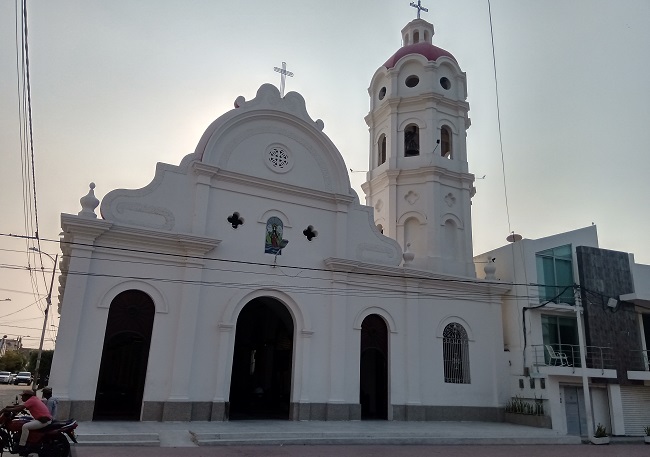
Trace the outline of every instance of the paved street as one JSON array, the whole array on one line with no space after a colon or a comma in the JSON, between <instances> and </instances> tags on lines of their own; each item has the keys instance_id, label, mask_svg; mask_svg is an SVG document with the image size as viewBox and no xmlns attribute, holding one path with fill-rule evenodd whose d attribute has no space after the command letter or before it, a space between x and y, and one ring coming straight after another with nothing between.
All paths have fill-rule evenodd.
<instances>
[{"instance_id":1,"label":"paved street","mask_svg":"<svg viewBox=\"0 0 650 457\"><path fill-rule=\"evenodd\" d=\"M429 457L433 456L458 457L574 457L647 457L650 447L643 444L621 444L598 446L586 445L552 445L520 446L516 445L458 446L373 446L359 445L341 446L337 445L323 446L230 446L183 448L137 447L77 447L73 449L73 457L120 457L124 456L153 457L161 456L196 457L299 457L307 456L314 457Z\"/></svg>"},{"instance_id":2,"label":"paved street","mask_svg":"<svg viewBox=\"0 0 650 457\"><path fill-rule=\"evenodd\" d=\"M20 402L19 394L24 390L30 387L23 384L17 386L13 385L8 385L0 384L0 406L4 407L4 406L16 403L16 398ZM38 390L38 396L41 397L41 392Z\"/></svg>"}]
</instances>

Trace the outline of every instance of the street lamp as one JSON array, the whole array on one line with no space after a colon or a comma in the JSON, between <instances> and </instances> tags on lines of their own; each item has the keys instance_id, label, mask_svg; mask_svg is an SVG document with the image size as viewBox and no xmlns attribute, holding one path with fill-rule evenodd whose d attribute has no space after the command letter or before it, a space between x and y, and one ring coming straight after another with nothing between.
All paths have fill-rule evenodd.
<instances>
[{"instance_id":1,"label":"street lamp","mask_svg":"<svg viewBox=\"0 0 650 457\"><path fill-rule=\"evenodd\" d=\"M43 254L44 254L54 262L50 287L46 299L46 308L44 314L44 319L42 331L40 339L39 348L36 362L35 371L36 375L33 382L32 389L34 392L37 388L42 351L49 312L51 304L51 298L58 257L58 252L54 259L48 254L35 247L31 247L28 249Z\"/></svg>"}]
</instances>

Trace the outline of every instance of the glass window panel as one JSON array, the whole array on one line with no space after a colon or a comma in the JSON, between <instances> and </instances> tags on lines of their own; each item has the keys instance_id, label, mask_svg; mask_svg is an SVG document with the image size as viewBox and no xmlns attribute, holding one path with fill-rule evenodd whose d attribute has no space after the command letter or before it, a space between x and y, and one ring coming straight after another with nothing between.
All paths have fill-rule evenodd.
<instances>
[{"instance_id":1,"label":"glass window panel","mask_svg":"<svg viewBox=\"0 0 650 457\"><path fill-rule=\"evenodd\" d=\"M545 344L556 345L560 343L556 316L550 316L542 315L542 323L543 343Z\"/></svg>"},{"instance_id":2,"label":"glass window panel","mask_svg":"<svg viewBox=\"0 0 650 457\"><path fill-rule=\"evenodd\" d=\"M572 258L572 254L571 245L564 245L553 249L553 255L556 257L561 257L566 259L570 259Z\"/></svg>"},{"instance_id":3,"label":"glass window panel","mask_svg":"<svg viewBox=\"0 0 650 457\"><path fill-rule=\"evenodd\" d=\"M567 286L573 285L572 257L571 245L564 245L551 250L541 251L536 254L536 260L538 283L543 285L539 287L540 302L547 301L552 299L556 302L573 304L574 300L572 287L564 290Z\"/></svg>"},{"instance_id":4,"label":"glass window panel","mask_svg":"<svg viewBox=\"0 0 650 457\"><path fill-rule=\"evenodd\" d=\"M573 276L572 265L571 261L567 260L556 259L555 261L556 277L557 285L563 287L573 284Z\"/></svg>"}]
</instances>

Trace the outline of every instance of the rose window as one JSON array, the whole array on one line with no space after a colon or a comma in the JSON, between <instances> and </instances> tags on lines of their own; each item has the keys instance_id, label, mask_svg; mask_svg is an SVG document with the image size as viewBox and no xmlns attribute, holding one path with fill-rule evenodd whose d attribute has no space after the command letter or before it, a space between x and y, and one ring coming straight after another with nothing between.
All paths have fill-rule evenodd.
<instances>
[{"instance_id":1,"label":"rose window","mask_svg":"<svg viewBox=\"0 0 650 457\"><path fill-rule=\"evenodd\" d=\"M282 169L288 166L289 160L288 154L282 149L278 147L273 147L268 154L268 160L272 167Z\"/></svg>"}]
</instances>

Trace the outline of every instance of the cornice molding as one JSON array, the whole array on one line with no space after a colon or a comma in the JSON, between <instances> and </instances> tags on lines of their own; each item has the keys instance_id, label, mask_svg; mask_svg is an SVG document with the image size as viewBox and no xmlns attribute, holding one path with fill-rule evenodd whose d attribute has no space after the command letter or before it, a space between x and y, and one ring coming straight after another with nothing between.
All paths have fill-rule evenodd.
<instances>
[{"instance_id":1,"label":"cornice molding","mask_svg":"<svg viewBox=\"0 0 650 457\"><path fill-rule=\"evenodd\" d=\"M93 240L112 228L113 223L102 219L92 219L70 214L62 213L61 216L61 226L64 233L69 234L67 233L89 238Z\"/></svg>"},{"instance_id":2,"label":"cornice molding","mask_svg":"<svg viewBox=\"0 0 650 457\"><path fill-rule=\"evenodd\" d=\"M427 290L456 290L468 293L484 293L485 298L476 298L480 302L491 301L492 297L504 295L511 289L511 285L493 281L479 280L475 278L448 275L410 268L398 267L365 263L353 260L330 257L324 260L326 267L333 271L342 271L350 273L362 274L383 275L384 287L391 288L387 282L394 284L399 283L414 287L426 286ZM355 284L354 278L348 275L350 284Z\"/></svg>"},{"instance_id":3,"label":"cornice molding","mask_svg":"<svg viewBox=\"0 0 650 457\"><path fill-rule=\"evenodd\" d=\"M316 200L337 205L342 203L346 205L352 204L355 200L355 196L351 194L344 195L344 194L325 192L266 179L224 170L218 170L219 179L217 184L227 183L238 184L250 189L253 188L265 192L274 191L286 195L291 195L310 200ZM212 187L219 188L220 186L213 183Z\"/></svg>"}]
</instances>

